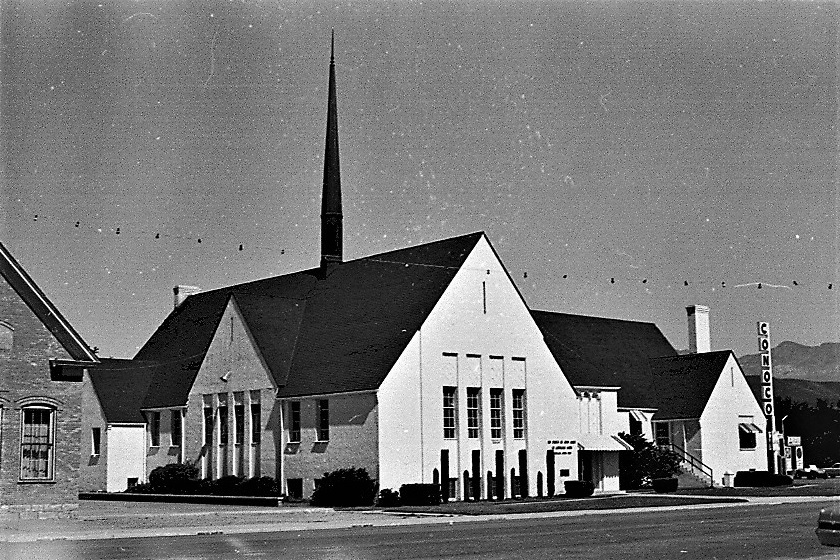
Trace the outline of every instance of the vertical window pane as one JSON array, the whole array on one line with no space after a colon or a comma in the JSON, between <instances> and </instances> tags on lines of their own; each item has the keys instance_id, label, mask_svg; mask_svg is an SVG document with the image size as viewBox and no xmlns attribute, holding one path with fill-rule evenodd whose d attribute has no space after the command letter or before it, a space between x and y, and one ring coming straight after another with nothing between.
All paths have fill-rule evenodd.
<instances>
[{"instance_id":1,"label":"vertical window pane","mask_svg":"<svg viewBox=\"0 0 840 560\"><path fill-rule=\"evenodd\" d=\"M443 387L443 415L444 437L446 439L456 439L456 419L457 415L456 408L456 387Z\"/></svg>"},{"instance_id":2,"label":"vertical window pane","mask_svg":"<svg viewBox=\"0 0 840 560\"><path fill-rule=\"evenodd\" d=\"M228 417L228 408L226 403L220 403L218 408L219 420L219 445L222 446L227 445L229 440Z\"/></svg>"},{"instance_id":3,"label":"vertical window pane","mask_svg":"<svg viewBox=\"0 0 840 560\"><path fill-rule=\"evenodd\" d=\"M480 388L467 388L467 418L468 438L478 438L480 430L479 430L480 392Z\"/></svg>"},{"instance_id":4,"label":"vertical window pane","mask_svg":"<svg viewBox=\"0 0 840 560\"><path fill-rule=\"evenodd\" d=\"M182 413L180 409L172 409L170 412L170 445L178 447L182 445Z\"/></svg>"},{"instance_id":5,"label":"vertical window pane","mask_svg":"<svg viewBox=\"0 0 840 560\"><path fill-rule=\"evenodd\" d=\"M244 405L240 403L236 403L234 409L235 437L235 444L240 445L243 443L244 435Z\"/></svg>"},{"instance_id":6,"label":"vertical window pane","mask_svg":"<svg viewBox=\"0 0 840 560\"><path fill-rule=\"evenodd\" d=\"M301 428L300 401L292 401L290 404L290 419L289 442L300 442L301 436Z\"/></svg>"},{"instance_id":7,"label":"vertical window pane","mask_svg":"<svg viewBox=\"0 0 840 560\"><path fill-rule=\"evenodd\" d=\"M204 445L212 445L213 439L213 408L207 405L204 409Z\"/></svg>"},{"instance_id":8,"label":"vertical window pane","mask_svg":"<svg viewBox=\"0 0 840 560\"><path fill-rule=\"evenodd\" d=\"M512 392L512 403L513 425L513 435L515 439L524 439L525 433L525 392L521 389L514 389Z\"/></svg>"},{"instance_id":9,"label":"vertical window pane","mask_svg":"<svg viewBox=\"0 0 840 560\"><path fill-rule=\"evenodd\" d=\"M91 455L100 455L101 445L101 428L97 427L93 427L91 432L92 442L92 448Z\"/></svg>"},{"instance_id":10,"label":"vertical window pane","mask_svg":"<svg viewBox=\"0 0 840 560\"><path fill-rule=\"evenodd\" d=\"M261 406L259 402L253 403L252 401L251 408L251 444L259 444L261 441Z\"/></svg>"},{"instance_id":11,"label":"vertical window pane","mask_svg":"<svg viewBox=\"0 0 840 560\"><path fill-rule=\"evenodd\" d=\"M498 388L490 389L490 410L491 432L491 438L497 440L502 438L502 389Z\"/></svg>"},{"instance_id":12,"label":"vertical window pane","mask_svg":"<svg viewBox=\"0 0 840 560\"><path fill-rule=\"evenodd\" d=\"M160 413L156 411L148 413L149 430L150 442L150 446L157 447L160 445Z\"/></svg>"},{"instance_id":13,"label":"vertical window pane","mask_svg":"<svg viewBox=\"0 0 840 560\"><path fill-rule=\"evenodd\" d=\"M329 441L329 403L328 399L318 400L318 441Z\"/></svg>"}]
</instances>

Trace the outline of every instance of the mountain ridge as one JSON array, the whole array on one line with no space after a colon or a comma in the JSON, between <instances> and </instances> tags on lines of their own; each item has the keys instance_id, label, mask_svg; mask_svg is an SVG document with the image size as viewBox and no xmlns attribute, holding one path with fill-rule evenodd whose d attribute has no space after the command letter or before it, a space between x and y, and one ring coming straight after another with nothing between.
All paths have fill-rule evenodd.
<instances>
[{"instance_id":1,"label":"mountain ridge","mask_svg":"<svg viewBox=\"0 0 840 560\"><path fill-rule=\"evenodd\" d=\"M808 346L789 341L783 341L771 350L773 374L775 380L782 379L794 379L819 382L840 382L840 343L836 342L823 343L818 346ZM755 353L742 356L738 358L745 375L749 377L761 375L760 353Z\"/></svg>"}]
</instances>

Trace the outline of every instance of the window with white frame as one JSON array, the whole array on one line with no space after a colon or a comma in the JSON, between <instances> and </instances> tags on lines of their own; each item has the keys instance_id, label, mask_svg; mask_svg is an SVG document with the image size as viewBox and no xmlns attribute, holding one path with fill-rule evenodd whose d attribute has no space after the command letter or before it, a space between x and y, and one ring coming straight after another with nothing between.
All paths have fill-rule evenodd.
<instances>
[{"instance_id":1,"label":"window with white frame","mask_svg":"<svg viewBox=\"0 0 840 560\"><path fill-rule=\"evenodd\" d=\"M91 456L99 456L101 453L101 427L91 427Z\"/></svg>"},{"instance_id":2,"label":"window with white frame","mask_svg":"<svg viewBox=\"0 0 840 560\"><path fill-rule=\"evenodd\" d=\"M752 416L739 416L739 448L742 450L754 450L757 446L757 434L762 433L762 431L760 427L754 423Z\"/></svg>"},{"instance_id":3,"label":"window with white frame","mask_svg":"<svg viewBox=\"0 0 840 560\"><path fill-rule=\"evenodd\" d=\"M149 436L149 445L152 447L160 447L160 411L152 411L147 413Z\"/></svg>"},{"instance_id":4,"label":"window with white frame","mask_svg":"<svg viewBox=\"0 0 840 560\"><path fill-rule=\"evenodd\" d=\"M525 435L525 389L512 389L512 409L513 437L516 439L524 439Z\"/></svg>"},{"instance_id":5,"label":"window with white frame","mask_svg":"<svg viewBox=\"0 0 840 560\"><path fill-rule=\"evenodd\" d=\"M181 409L170 409L170 445L174 447L180 447L182 444L182 428L183 424L182 419L182 413Z\"/></svg>"},{"instance_id":6,"label":"window with white frame","mask_svg":"<svg viewBox=\"0 0 840 560\"><path fill-rule=\"evenodd\" d=\"M262 424L261 417L261 405L259 401L255 401L253 396L250 406L251 422L251 435L250 440L252 445L258 445L261 441Z\"/></svg>"},{"instance_id":7,"label":"window with white frame","mask_svg":"<svg viewBox=\"0 0 840 560\"><path fill-rule=\"evenodd\" d=\"M27 406L22 409L21 428L20 479L26 481L50 481L54 480L55 410L44 406Z\"/></svg>"},{"instance_id":8,"label":"window with white frame","mask_svg":"<svg viewBox=\"0 0 840 560\"><path fill-rule=\"evenodd\" d=\"M289 404L289 443L299 443L301 438L301 405L300 401L291 401Z\"/></svg>"},{"instance_id":9,"label":"window with white frame","mask_svg":"<svg viewBox=\"0 0 840 560\"><path fill-rule=\"evenodd\" d=\"M318 412L317 421L317 437L318 441L325 442L329 440L329 399L322 399L317 401L317 408Z\"/></svg>"},{"instance_id":10,"label":"window with white frame","mask_svg":"<svg viewBox=\"0 0 840 560\"><path fill-rule=\"evenodd\" d=\"M480 430L480 388L470 387L467 390L467 401L466 405L467 417L467 426L468 438L479 438Z\"/></svg>"},{"instance_id":11,"label":"window with white frame","mask_svg":"<svg viewBox=\"0 0 840 560\"><path fill-rule=\"evenodd\" d=\"M235 438L234 443L237 445L241 445L244 439L245 415L244 403L240 401L234 403L234 418Z\"/></svg>"},{"instance_id":12,"label":"window with white frame","mask_svg":"<svg viewBox=\"0 0 840 560\"><path fill-rule=\"evenodd\" d=\"M14 328L0 319L0 354L5 353L9 353L13 350L14 334Z\"/></svg>"},{"instance_id":13,"label":"window with white frame","mask_svg":"<svg viewBox=\"0 0 840 560\"><path fill-rule=\"evenodd\" d=\"M218 443L220 447L228 445L229 439L228 413L227 398L227 394L219 394L219 401L217 410L219 421L219 439Z\"/></svg>"},{"instance_id":14,"label":"window with white frame","mask_svg":"<svg viewBox=\"0 0 840 560\"><path fill-rule=\"evenodd\" d=\"M456 420L457 414L456 401L456 387L447 386L443 388L443 434L445 439L456 439Z\"/></svg>"},{"instance_id":15,"label":"window with white frame","mask_svg":"<svg viewBox=\"0 0 840 560\"><path fill-rule=\"evenodd\" d=\"M496 440L501 440L503 431L502 426L503 397L502 395L503 389L499 388L490 388L490 421L491 439Z\"/></svg>"},{"instance_id":16,"label":"window with white frame","mask_svg":"<svg viewBox=\"0 0 840 560\"><path fill-rule=\"evenodd\" d=\"M213 441L213 436L214 414L212 406L205 404L203 411L203 422L204 444L206 446L212 445Z\"/></svg>"}]
</instances>

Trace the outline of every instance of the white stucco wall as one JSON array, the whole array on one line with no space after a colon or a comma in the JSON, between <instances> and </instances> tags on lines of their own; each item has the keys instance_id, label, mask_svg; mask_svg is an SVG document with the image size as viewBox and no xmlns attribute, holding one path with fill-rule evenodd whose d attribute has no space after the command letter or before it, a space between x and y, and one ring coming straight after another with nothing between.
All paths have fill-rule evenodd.
<instances>
[{"instance_id":1,"label":"white stucco wall","mask_svg":"<svg viewBox=\"0 0 840 560\"><path fill-rule=\"evenodd\" d=\"M518 450L527 449L529 494L537 495L537 473L542 475L544 493L547 486L546 453L551 447L549 441L576 439L577 423L576 396L543 340L542 335L517 291L486 239L481 238L421 328L379 389L380 488L397 488L403 483L432 481L434 469L440 469L441 450L450 450L450 477L459 477L459 496L463 495L460 481L465 470L472 471L471 458L473 449L481 451L482 498L486 491L485 475L488 470L495 471L495 450L504 450L505 494L510 492L509 469L518 469ZM443 386L457 386L457 439L443 439ZM467 438L467 387L481 387L481 438ZM526 389L526 437L520 441L513 438L512 415L512 389ZM503 437L495 442L490 436L490 388L503 388ZM576 454L555 456L556 492L563 490L560 468L570 471L566 479L577 479L577 459Z\"/></svg>"},{"instance_id":2,"label":"white stucco wall","mask_svg":"<svg viewBox=\"0 0 840 560\"><path fill-rule=\"evenodd\" d=\"M740 417L752 417L755 424L765 430L765 418L759 404L752 393L734 356L730 355L701 416L700 421L702 436L702 460L714 470L715 483L720 484L724 472L754 469L759 470L767 470L767 458L766 433L757 434L756 448L752 450L740 450L738 426Z\"/></svg>"},{"instance_id":3,"label":"white stucco wall","mask_svg":"<svg viewBox=\"0 0 840 560\"><path fill-rule=\"evenodd\" d=\"M619 413L617 405L618 390L613 388L601 388L580 386L576 388L578 392L579 434L609 435L617 435L622 432L628 432L629 417L627 413ZM592 456L592 481L597 491L602 492L618 491L620 487L619 474L619 453L615 451L595 451Z\"/></svg>"},{"instance_id":4,"label":"white stucco wall","mask_svg":"<svg viewBox=\"0 0 840 560\"><path fill-rule=\"evenodd\" d=\"M280 437L280 405L276 400L273 378L235 302L232 298L228 303L189 394L183 422L184 449L171 445L169 416L172 412L164 411L161 417L161 447L153 454L149 454L148 469L174 462L189 461L198 464L204 477L218 478L226 474L280 477L278 461L278 441ZM210 402L214 411L213 446L205 446L203 436L203 409L205 400ZM218 406L221 401L227 404L228 446L219 446L219 419ZM236 445L235 407L238 400L244 406L243 443ZM252 427L251 405L260 405L260 444L251 442Z\"/></svg>"},{"instance_id":5,"label":"white stucco wall","mask_svg":"<svg viewBox=\"0 0 840 560\"><path fill-rule=\"evenodd\" d=\"M108 453L107 455L106 492L120 492L126 490L128 478L137 478L139 483L146 482L146 452L147 448L146 433L146 428L144 424L128 425L117 425L111 424L107 429L103 437L107 442Z\"/></svg>"}]
</instances>

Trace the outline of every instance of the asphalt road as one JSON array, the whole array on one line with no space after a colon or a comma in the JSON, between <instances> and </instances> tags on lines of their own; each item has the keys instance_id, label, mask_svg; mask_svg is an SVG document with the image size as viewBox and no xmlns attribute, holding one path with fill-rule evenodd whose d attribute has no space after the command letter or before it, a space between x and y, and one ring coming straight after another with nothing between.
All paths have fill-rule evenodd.
<instances>
[{"instance_id":1,"label":"asphalt road","mask_svg":"<svg viewBox=\"0 0 840 560\"><path fill-rule=\"evenodd\" d=\"M646 559L761 559L840 558L840 549L821 547L814 534L820 503L799 503L692 510L641 512L630 510L620 513L567 517L436 524L232 535L216 534L181 537L121 539L98 541L62 541L10 544L0 546L0 555L4 560L41 558L58 559L221 559L234 558L365 559L497 558L538 560L551 558L604 560L616 558Z\"/></svg>"}]
</instances>

